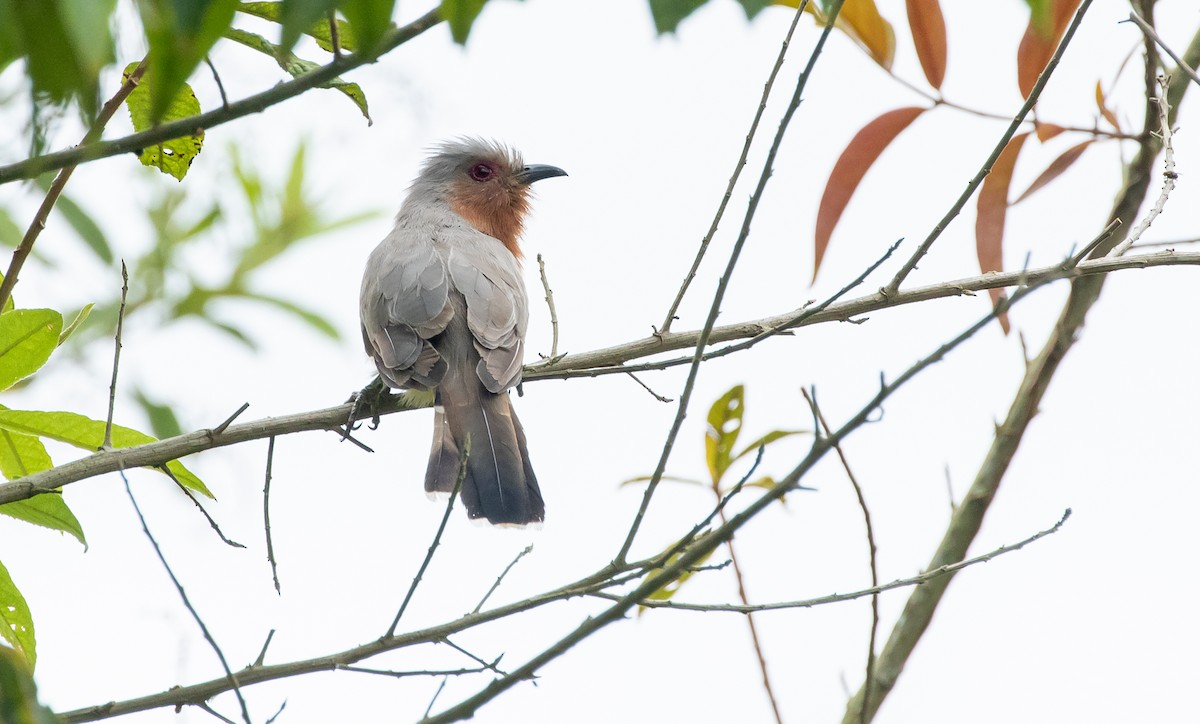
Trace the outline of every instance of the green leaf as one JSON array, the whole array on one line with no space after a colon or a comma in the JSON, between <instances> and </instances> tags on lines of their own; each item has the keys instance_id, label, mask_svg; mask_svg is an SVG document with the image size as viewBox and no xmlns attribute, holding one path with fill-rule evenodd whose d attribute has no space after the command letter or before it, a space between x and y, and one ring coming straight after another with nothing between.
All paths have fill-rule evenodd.
<instances>
[{"instance_id":1,"label":"green leaf","mask_svg":"<svg viewBox=\"0 0 1200 724\"><path fill-rule=\"evenodd\" d=\"M663 601L671 599L695 572L694 570L685 570L674 580L646 596L648 600ZM679 559L687 549L678 551L668 558L664 566L647 571L647 575L651 576L669 566ZM703 566L713 555L714 549L707 553L694 563L693 567ZM711 533L705 532L700 535L693 541L693 545L704 537ZM679 543L675 543L667 549L673 548ZM642 606L638 611L645 610Z\"/></svg>"},{"instance_id":2,"label":"green leaf","mask_svg":"<svg viewBox=\"0 0 1200 724\"><path fill-rule=\"evenodd\" d=\"M1053 30L1053 25L1054 15L1053 10L1054 0L1025 0L1030 9L1031 17L1031 23L1035 29L1042 37L1047 38L1051 37Z\"/></svg>"},{"instance_id":3,"label":"green leaf","mask_svg":"<svg viewBox=\"0 0 1200 724\"><path fill-rule=\"evenodd\" d=\"M0 410L0 429L57 440L91 452L98 450L103 443L106 422L92 419L75 413L57 411L53 412L6 410ZM202 481L176 459L165 464L168 470L181 485L210 498L214 497ZM112 430L112 443L115 449L154 442L155 438L138 431L114 424Z\"/></svg>"},{"instance_id":4,"label":"green leaf","mask_svg":"<svg viewBox=\"0 0 1200 724\"><path fill-rule=\"evenodd\" d=\"M178 180L182 180L194 159L202 150L204 135L203 129L197 129L197 134L169 140L140 151L139 158L144 165L154 167ZM129 95L126 102L135 131L140 132L155 126L152 93L153 70L147 70L137 87ZM191 117L200 113L200 105L191 88L185 82L175 87L177 93L159 121L171 121ZM123 77L127 79L137 66L136 62L125 67Z\"/></svg>"},{"instance_id":5,"label":"green leaf","mask_svg":"<svg viewBox=\"0 0 1200 724\"><path fill-rule=\"evenodd\" d=\"M149 67L153 70L144 80L150 91L149 120L152 125L170 119L169 112L190 75L231 23L237 7L237 0L137 0L149 44Z\"/></svg>"},{"instance_id":6,"label":"green leaf","mask_svg":"<svg viewBox=\"0 0 1200 724\"><path fill-rule=\"evenodd\" d=\"M60 495L46 494L22 501L0 505L0 513L34 524L69 533L86 546L86 542L81 526ZM0 473L7 479L11 480L52 468L52 461L45 447L37 437L17 433L7 430L0 430Z\"/></svg>"},{"instance_id":7,"label":"green leaf","mask_svg":"<svg viewBox=\"0 0 1200 724\"><path fill-rule=\"evenodd\" d=\"M290 301L271 296L247 293L241 296L272 305L293 315L328 337L335 340L341 339L341 335L335 326L329 320L315 312L304 308Z\"/></svg>"},{"instance_id":8,"label":"green leaf","mask_svg":"<svg viewBox=\"0 0 1200 724\"><path fill-rule=\"evenodd\" d=\"M37 371L47 360L56 347L62 326L62 317L57 311L46 309L23 309L0 313L0 390L6 389Z\"/></svg>"},{"instance_id":9,"label":"green leaf","mask_svg":"<svg viewBox=\"0 0 1200 724\"><path fill-rule=\"evenodd\" d=\"M269 56L276 60L280 67L295 78L322 67L319 64L299 58L293 54L271 43L260 35L231 27L226 33L226 37ZM317 87L337 90L352 100L371 126L373 122L369 114L367 99L358 84L345 82L340 78L335 78Z\"/></svg>"},{"instance_id":10,"label":"green leaf","mask_svg":"<svg viewBox=\"0 0 1200 724\"><path fill-rule=\"evenodd\" d=\"M94 307L94 303L89 303L82 308L71 322L59 335L58 344L60 346L70 338L86 320Z\"/></svg>"},{"instance_id":11,"label":"green leaf","mask_svg":"<svg viewBox=\"0 0 1200 724\"><path fill-rule=\"evenodd\" d=\"M87 117L93 116L97 107L98 81L100 70L114 60L113 40L109 30L109 20L116 4L115 0L7 0L0 4L0 25L11 26L7 40L3 41L5 55L10 56L13 51L12 43L16 44L26 59L26 71L32 82L35 95L46 94L54 103L63 103L72 99L77 100Z\"/></svg>"},{"instance_id":12,"label":"green leaf","mask_svg":"<svg viewBox=\"0 0 1200 724\"><path fill-rule=\"evenodd\" d=\"M156 402L148 398L142 390L138 389L134 393L134 399L143 409L149 419L152 431L160 439L177 436L183 433L177 417L170 406Z\"/></svg>"},{"instance_id":13,"label":"green leaf","mask_svg":"<svg viewBox=\"0 0 1200 724\"><path fill-rule=\"evenodd\" d=\"M439 13L447 22L450 28L453 39L460 44L464 44L476 19L480 13L487 0L442 0L439 9Z\"/></svg>"},{"instance_id":14,"label":"green leaf","mask_svg":"<svg viewBox=\"0 0 1200 724\"><path fill-rule=\"evenodd\" d=\"M19 652L23 655L31 671L35 665L36 659L36 644L33 621L27 603L11 578L5 566L0 562L0 637L7 641Z\"/></svg>"},{"instance_id":15,"label":"green leaf","mask_svg":"<svg viewBox=\"0 0 1200 724\"><path fill-rule=\"evenodd\" d=\"M7 210L0 208L0 244L11 247L16 247L21 241L23 236L23 232L19 226L14 222Z\"/></svg>"},{"instance_id":16,"label":"green leaf","mask_svg":"<svg viewBox=\"0 0 1200 724\"><path fill-rule=\"evenodd\" d=\"M332 35L327 15L338 5L338 0L284 0L280 2L243 2L237 7L240 12L282 24L280 47L287 52L293 48L301 33L313 38L321 48L329 52L333 51ZM353 52L357 47L351 25L337 18L338 46L343 51Z\"/></svg>"},{"instance_id":17,"label":"green leaf","mask_svg":"<svg viewBox=\"0 0 1200 724\"><path fill-rule=\"evenodd\" d=\"M736 385L715 402L710 409L707 419L708 426L705 442L707 463L714 485L718 484L731 462L732 451L741 428L744 405L744 385Z\"/></svg>"},{"instance_id":18,"label":"green leaf","mask_svg":"<svg viewBox=\"0 0 1200 724\"><path fill-rule=\"evenodd\" d=\"M36 686L31 675L31 666L16 650L0 646L0 694L0 721L4 724L65 724L65 720L57 716L49 709L37 702Z\"/></svg>"},{"instance_id":19,"label":"green leaf","mask_svg":"<svg viewBox=\"0 0 1200 724\"><path fill-rule=\"evenodd\" d=\"M790 431L780 430L776 430L768 433L757 439L748 445L741 451L732 457L730 463L748 455L755 454L758 448L766 446L780 439L795 435L803 434L807 434L809 431L801 430L794 430Z\"/></svg>"},{"instance_id":20,"label":"green leaf","mask_svg":"<svg viewBox=\"0 0 1200 724\"><path fill-rule=\"evenodd\" d=\"M673 476L663 475L660 480L699 486L708 487L707 484L697 480ZM638 476L623 481L618 485L621 487L638 483L649 482L653 476Z\"/></svg>"},{"instance_id":21,"label":"green leaf","mask_svg":"<svg viewBox=\"0 0 1200 724\"><path fill-rule=\"evenodd\" d=\"M774 4L774 0L738 0L742 7L748 19L754 19L762 10L771 5Z\"/></svg>"},{"instance_id":22,"label":"green leaf","mask_svg":"<svg viewBox=\"0 0 1200 724\"><path fill-rule=\"evenodd\" d=\"M60 196L54 207L58 210L79 236L96 255L102 261L110 265L114 260L113 253L103 232L92 218L70 198L64 194Z\"/></svg>"},{"instance_id":23,"label":"green leaf","mask_svg":"<svg viewBox=\"0 0 1200 724\"><path fill-rule=\"evenodd\" d=\"M650 8L657 32L661 34L675 32L679 23L708 1L706 0L649 0Z\"/></svg>"},{"instance_id":24,"label":"green leaf","mask_svg":"<svg viewBox=\"0 0 1200 724\"><path fill-rule=\"evenodd\" d=\"M359 44L359 53L369 53L376 50L378 45L392 25L391 18L396 0L342 0L341 11L350 23Z\"/></svg>"}]
</instances>

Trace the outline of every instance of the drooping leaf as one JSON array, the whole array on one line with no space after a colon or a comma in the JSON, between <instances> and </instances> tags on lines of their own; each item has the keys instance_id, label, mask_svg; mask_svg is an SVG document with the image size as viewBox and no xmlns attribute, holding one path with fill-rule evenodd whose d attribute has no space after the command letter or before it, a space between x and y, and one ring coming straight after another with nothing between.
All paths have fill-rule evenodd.
<instances>
[{"instance_id":1,"label":"drooping leaf","mask_svg":"<svg viewBox=\"0 0 1200 724\"><path fill-rule=\"evenodd\" d=\"M279 66L295 78L321 67L316 63L299 58L290 52L284 51L259 35L232 27L226 34L228 38L267 55L275 59ZM319 87L338 90L352 100L371 126L372 123L366 97L358 84L345 82L338 77L319 85Z\"/></svg>"},{"instance_id":2,"label":"drooping leaf","mask_svg":"<svg viewBox=\"0 0 1200 724\"><path fill-rule=\"evenodd\" d=\"M486 0L442 0L439 8L439 12L449 25L453 39L460 44L465 44L466 40L475 21L485 5Z\"/></svg>"},{"instance_id":3,"label":"drooping leaf","mask_svg":"<svg viewBox=\"0 0 1200 724\"><path fill-rule=\"evenodd\" d=\"M814 238L814 280L819 269L832 234L856 189L869 169L892 141L926 109L919 107L907 107L887 112L871 121L855 135L837 161L826 184L819 207Z\"/></svg>"},{"instance_id":4,"label":"drooping leaf","mask_svg":"<svg viewBox=\"0 0 1200 724\"><path fill-rule=\"evenodd\" d=\"M205 131L199 127L196 134L169 140L141 150L138 157L144 165L156 168L178 180L182 180L196 156L201 152ZM134 129L139 132L153 127L151 83L155 71L151 69L144 74L140 83L128 96L126 103ZM191 87L184 83L176 86L177 94L164 112L160 120L168 122L194 116L200 113L200 105ZM131 64L124 70L124 77L128 78L138 64Z\"/></svg>"},{"instance_id":5,"label":"drooping leaf","mask_svg":"<svg viewBox=\"0 0 1200 724\"><path fill-rule=\"evenodd\" d=\"M0 428L23 434L56 440L92 452L98 450L103 443L105 422L69 412L52 412L9 410L0 410ZM166 467L183 486L210 498L214 497L203 482L177 460L167 462ZM154 442L155 438L135 430L114 424L112 430L112 443L115 449Z\"/></svg>"},{"instance_id":6,"label":"drooping leaf","mask_svg":"<svg viewBox=\"0 0 1200 724\"><path fill-rule=\"evenodd\" d=\"M160 439L182 435L182 428L172 408L168 405L153 401L140 389L136 389L133 397L146 414L150 422L151 429L155 436Z\"/></svg>"},{"instance_id":7,"label":"drooping leaf","mask_svg":"<svg viewBox=\"0 0 1200 724\"><path fill-rule=\"evenodd\" d=\"M1049 6L1050 22L1046 23L1042 18L1046 11L1033 8L1031 19L1019 46L1017 58L1018 86L1023 97L1028 97L1040 74L1046 67L1074 14L1082 0L1045 0Z\"/></svg>"},{"instance_id":8,"label":"drooping leaf","mask_svg":"<svg viewBox=\"0 0 1200 724\"><path fill-rule=\"evenodd\" d=\"M0 513L41 526L70 533L86 546L86 542L81 526L60 495L46 494L0 506ZM42 442L34 436L21 434L6 430L0 430L0 473L7 479L11 480L52 468L52 461Z\"/></svg>"},{"instance_id":9,"label":"drooping leaf","mask_svg":"<svg viewBox=\"0 0 1200 724\"><path fill-rule=\"evenodd\" d=\"M63 499L60 494L42 494L26 500L0 505L0 513L35 525L71 534L82 544L86 546L86 540L80 523Z\"/></svg>"},{"instance_id":10,"label":"drooping leaf","mask_svg":"<svg viewBox=\"0 0 1200 724\"><path fill-rule=\"evenodd\" d=\"M282 2L241 2L237 9L241 12L282 24L280 47L287 52L293 48L300 34L310 35L321 48L329 52L333 51L332 34L327 16L338 4L337 0L282 0ZM352 53L357 47L352 27L345 20L336 19L339 50Z\"/></svg>"},{"instance_id":11,"label":"drooping leaf","mask_svg":"<svg viewBox=\"0 0 1200 724\"><path fill-rule=\"evenodd\" d=\"M0 705L0 721L4 724L65 724L65 720L61 718L48 708L38 703L36 686L32 677L30 664L16 650L0 646Z\"/></svg>"},{"instance_id":12,"label":"drooping leaf","mask_svg":"<svg viewBox=\"0 0 1200 724\"><path fill-rule=\"evenodd\" d=\"M1095 87L1095 98L1098 109L1102 117L1118 132L1122 131L1119 121L1114 113L1108 106L1106 96L1101 85L1101 81L1097 80Z\"/></svg>"},{"instance_id":13,"label":"drooping leaf","mask_svg":"<svg viewBox=\"0 0 1200 724\"><path fill-rule=\"evenodd\" d=\"M0 314L0 390L7 389L18 381L35 373L47 361L57 345L62 326L62 317L57 311L46 309L21 309Z\"/></svg>"},{"instance_id":14,"label":"drooping leaf","mask_svg":"<svg viewBox=\"0 0 1200 724\"><path fill-rule=\"evenodd\" d=\"M936 89L940 89L944 79L948 55L945 23L939 0L906 0L907 15L917 54L923 71L930 85Z\"/></svg>"},{"instance_id":15,"label":"drooping leaf","mask_svg":"<svg viewBox=\"0 0 1200 724\"><path fill-rule=\"evenodd\" d=\"M151 70L142 80L149 90L148 118L151 126L170 119L169 112L193 71L232 22L238 0L137 0L149 45L149 66Z\"/></svg>"},{"instance_id":16,"label":"drooping leaf","mask_svg":"<svg viewBox=\"0 0 1200 724\"><path fill-rule=\"evenodd\" d=\"M874 0L845 0L835 22L835 27L841 30L862 47L875 62L885 69L890 71L895 55L895 35L893 26L881 16ZM810 2L804 7L822 26L828 23L826 14L818 2ZM777 4L793 7L798 7L800 0L778 0Z\"/></svg>"},{"instance_id":17,"label":"drooping leaf","mask_svg":"<svg viewBox=\"0 0 1200 724\"><path fill-rule=\"evenodd\" d=\"M73 319L62 331L59 336L58 345L60 346L66 342L78 329L86 320L94 307L94 303L89 303L82 308Z\"/></svg>"},{"instance_id":18,"label":"drooping leaf","mask_svg":"<svg viewBox=\"0 0 1200 724\"><path fill-rule=\"evenodd\" d=\"M97 106L99 72L114 59L113 41L109 28L109 20L116 4L115 0L9 0L0 5L0 24L12 29L2 34L10 38L3 44L16 43L14 48L5 50L5 55L11 55L14 49L26 58L26 69L36 94L44 94L57 104L76 99L87 117L93 116Z\"/></svg>"},{"instance_id":19,"label":"drooping leaf","mask_svg":"<svg viewBox=\"0 0 1200 724\"><path fill-rule=\"evenodd\" d=\"M744 407L744 385L736 385L714 402L708 413L705 443L706 459L712 480L715 486L720 480L732 461L732 452L741 429Z\"/></svg>"},{"instance_id":20,"label":"drooping leaf","mask_svg":"<svg viewBox=\"0 0 1200 724\"><path fill-rule=\"evenodd\" d=\"M708 485L700 481L692 479L666 475L663 475L659 480L704 487L708 487ZM652 476L638 476L623 481L618 485L621 487L634 484L648 482L652 480Z\"/></svg>"},{"instance_id":21,"label":"drooping leaf","mask_svg":"<svg viewBox=\"0 0 1200 724\"><path fill-rule=\"evenodd\" d=\"M1031 183L1029 187L1012 202L1013 205L1019 203L1057 178L1079 159L1085 150L1093 143L1093 139L1089 139L1069 148L1052 161L1050 165Z\"/></svg>"},{"instance_id":22,"label":"drooping leaf","mask_svg":"<svg viewBox=\"0 0 1200 724\"><path fill-rule=\"evenodd\" d=\"M749 20L753 20L763 9L773 4L773 0L738 0Z\"/></svg>"},{"instance_id":23,"label":"drooping leaf","mask_svg":"<svg viewBox=\"0 0 1200 724\"><path fill-rule=\"evenodd\" d=\"M9 643L15 650L23 655L31 671L36 664L36 641L33 621L28 605L4 565L0 561L0 637Z\"/></svg>"},{"instance_id":24,"label":"drooping leaf","mask_svg":"<svg viewBox=\"0 0 1200 724\"><path fill-rule=\"evenodd\" d=\"M1003 271L1003 237L1008 205L1008 197L1017 157L1029 133L1022 133L1012 138L1001 154L984 180L980 189L977 205L976 232L977 255L982 273ZM1004 296L1004 289L988 289L993 305ZM1007 315L1002 313L998 319L1006 334L1010 331Z\"/></svg>"},{"instance_id":25,"label":"drooping leaf","mask_svg":"<svg viewBox=\"0 0 1200 724\"><path fill-rule=\"evenodd\" d=\"M649 6L656 31L660 34L675 32L680 22L690 15L707 2L707 0L649 0Z\"/></svg>"},{"instance_id":26,"label":"drooping leaf","mask_svg":"<svg viewBox=\"0 0 1200 724\"><path fill-rule=\"evenodd\" d=\"M392 24L391 18L396 0L342 0L339 8L352 27L359 46L359 53L369 53L375 51Z\"/></svg>"}]
</instances>

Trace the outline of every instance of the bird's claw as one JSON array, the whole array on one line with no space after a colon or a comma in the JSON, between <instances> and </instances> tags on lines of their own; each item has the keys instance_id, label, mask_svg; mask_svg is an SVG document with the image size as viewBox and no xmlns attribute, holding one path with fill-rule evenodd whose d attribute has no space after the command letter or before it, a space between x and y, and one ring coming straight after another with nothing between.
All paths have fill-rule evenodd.
<instances>
[{"instance_id":1,"label":"bird's claw","mask_svg":"<svg viewBox=\"0 0 1200 724\"><path fill-rule=\"evenodd\" d=\"M366 418L370 418L369 429L373 430L377 429L380 423L380 416L379 411L381 403L391 397L387 387L377 376L373 381L361 390L352 394L347 402L352 403L342 436L343 440L347 439L353 431L362 426L357 421Z\"/></svg>"}]
</instances>

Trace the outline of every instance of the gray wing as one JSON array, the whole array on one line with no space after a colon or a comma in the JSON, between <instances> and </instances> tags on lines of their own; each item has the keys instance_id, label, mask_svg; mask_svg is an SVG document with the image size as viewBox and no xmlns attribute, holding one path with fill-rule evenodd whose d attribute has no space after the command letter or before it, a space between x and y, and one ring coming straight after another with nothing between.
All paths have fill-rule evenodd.
<instances>
[{"instance_id":1,"label":"gray wing","mask_svg":"<svg viewBox=\"0 0 1200 724\"><path fill-rule=\"evenodd\" d=\"M365 348L374 359L382 377L392 387L409 386L434 387L445 373L446 364L428 340L444 330L453 315L449 299L450 286L446 266L429 236L412 230L396 229L377 247L368 259L360 294L360 317Z\"/></svg>"},{"instance_id":2,"label":"gray wing","mask_svg":"<svg viewBox=\"0 0 1200 724\"><path fill-rule=\"evenodd\" d=\"M447 260L448 271L454 288L462 294L466 302L468 327L481 358L476 373L489 391L499 393L521 382L524 337L528 324L528 306L526 294L515 258L496 240L477 232L457 229L452 232L455 238L446 240L450 250Z\"/></svg>"}]
</instances>

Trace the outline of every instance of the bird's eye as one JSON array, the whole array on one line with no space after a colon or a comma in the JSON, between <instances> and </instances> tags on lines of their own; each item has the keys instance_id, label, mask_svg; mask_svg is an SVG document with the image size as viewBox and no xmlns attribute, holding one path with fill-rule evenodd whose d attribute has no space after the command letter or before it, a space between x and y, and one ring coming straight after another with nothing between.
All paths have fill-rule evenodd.
<instances>
[{"instance_id":1,"label":"bird's eye","mask_svg":"<svg viewBox=\"0 0 1200 724\"><path fill-rule=\"evenodd\" d=\"M472 167L469 172L471 177L476 181L483 182L491 179L494 174L493 168L487 164L483 163L479 163Z\"/></svg>"}]
</instances>

